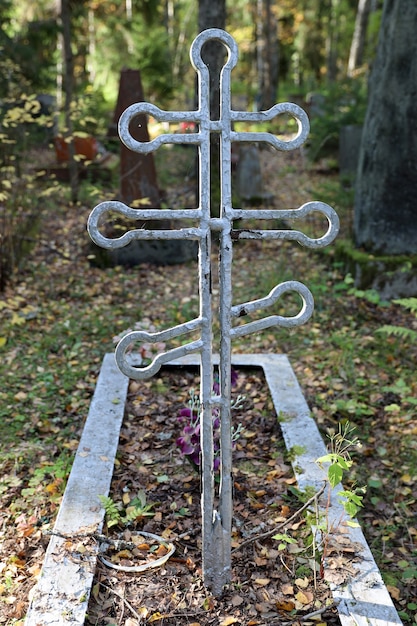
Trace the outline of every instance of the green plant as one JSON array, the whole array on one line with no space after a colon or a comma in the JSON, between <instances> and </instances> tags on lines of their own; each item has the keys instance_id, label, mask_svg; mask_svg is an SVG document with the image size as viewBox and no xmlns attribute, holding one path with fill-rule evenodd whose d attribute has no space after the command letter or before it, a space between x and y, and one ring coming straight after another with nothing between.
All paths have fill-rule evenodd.
<instances>
[{"instance_id":1,"label":"green plant","mask_svg":"<svg viewBox=\"0 0 417 626\"><path fill-rule=\"evenodd\" d=\"M297 542L294 538L290 537L287 533L280 533L273 535L273 537L272 538L280 542L278 545L278 550L284 550L288 545L292 544L296 544Z\"/></svg>"},{"instance_id":2,"label":"green plant","mask_svg":"<svg viewBox=\"0 0 417 626\"><path fill-rule=\"evenodd\" d=\"M356 436L352 437L354 429L347 420L344 424L339 424L339 428L338 432L329 435L330 443L330 452L317 459L316 462L322 469L325 463L329 463L326 469L327 479L331 487L335 488L341 483L346 472L350 470L353 464L350 454L351 449L360 445ZM345 511L350 518L354 518L363 505L363 495L366 490L365 486L351 490L343 489L338 492L338 495ZM348 524L355 525L351 520Z\"/></svg>"},{"instance_id":3,"label":"green plant","mask_svg":"<svg viewBox=\"0 0 417 626\"><path fill-rule=\"evenodd\" d=\"M315 161L329 154L337 154L337 150L340 130L342 126L362 124L365 116L367 101L367 92L365 80L359 79L349 79L331 84L319 94L320 98L318 105L320 109L316 115L312 116L311 131L309 139L309 159Z\"/></svg>"},{"instance_id":4,"label":"green plant","mask_svg":"<svg viewBox=\"0 0 417 626\"><path fill-rule=\"evenodd\" d=\"M52 117L41 114L41 105L34 94L28 95L19 91L11 97L5 99L0 105L0 292L4 290L7 282L35 241L43 206L43 200L56 188L52 184L41 190L40 178L44 173L36 174L30 162L30 149L39 144L40 135L47 133L52 124ZM32 192L36 186L36 195ZM3 65L0 61L0 72Z\"/></svg>"},{"instance_id":5,"label":"green plant","mask_svg":"<svg viewBox=\"0 0 417 626\"><path fill-rule=\"evenodd\" d=\"M107 527L110 528L116 525L127 525L133 522L139 521L145 517L153 517L155 513L151 510L155 507L155 503L146 503L146 495L143 491L139 491L137 495L130 501L127 496L127 505L125 508L122 503L115 503L113 499L109 496L99 495L99 499L105 511Z\"/></svg>"},{"instance_id":6,"label":"green plant","mask_svg":"<svg viewBox=\"0 0 417 626\"><path fill-rule=\"evenodd\" d=\"M414 329L396 325L384 325L376 331L385 335L398 337L404 340L408 340L412 343L417 343L417 330ZM408 297L410 298L395 299L393 302L402 306L411 311L417 321L417 297Z\"/></svg>"}]
</instances>

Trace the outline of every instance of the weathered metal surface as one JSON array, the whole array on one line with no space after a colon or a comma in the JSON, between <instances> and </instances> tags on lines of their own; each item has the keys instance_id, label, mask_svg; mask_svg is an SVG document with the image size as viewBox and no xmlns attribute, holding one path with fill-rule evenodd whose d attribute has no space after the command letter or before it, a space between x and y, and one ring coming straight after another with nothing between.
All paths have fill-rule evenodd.
<instances>
[{"instance_id":1,"label":"weathered metal surface","mask_svg":"<svg viewBox=\"0 0 417 626\"><path fill-rule=\"evenodd\" d=\"M170 329L154 333L135 331L123 338L116 349L116 360L121 370L130 378L143 379L153 375L169 360L193 353L200 354L201 370L201 415L203 551L203 570L205 583L218 596L231 577L231 540L232 494L231 473L232 455L230 411L231 339L273 326L294 327L307 321L313 312L313 297L307 287L296 281L289 281L277 286L268 296L233 307L231 276L234 241L241 239L271 239L292 240L312 248L319 248L332 242L338 231L338 217L332 208L321 202L307 203L298 209L284 210L241 210L232 206L231 142L265 142L281 152L300 148L309 133L308 115L298 106L291 103L277 104L268 111L246 112L232 110L230 82L232 69L237 65L238 53L236 42L230 35L220 29L210 29L201 33L193 42L190 52L191 62L197 73L199 98L198 110L166 112L152 104L141 102L132 105L120 116L119 133L122 141L131 151L147 154L166 144L196 144L199 151L199 203L197 209L169 210L154 210L133 209L120 202L104 202L91 211L88 227L91 238L99 245L109 248L123 247L134 239L196 239L199 246L199 276L200 310L198 318ZM220 396L213 395L211 273L211 231L219 232L220 261L219 266L220 310ZM258 219L302 219L312 212L318 212L327 219L328 229L322 237L312 238L297 230L265 230L233 229L233 220ZM100 233L99 219L110 211L119 212L126 217L142 221L162 219L194 221L190 227L156 230L134 229L115 239L109 239ZM209 85L209 72L201 56L202 47L209 40L218 40L227 48L228 57L221 74L220 95L220 120L210 120ZM147 142L137 141L129 131L132 120L143 114L151 115L159 121L174 124L185 122L196 123L196 133L167 133ZM154 343L179 337L191 332L198 332L198 338L157 356L148 367L134 367L125 355L129 347L138 342ZM237 132L231 129L235 122L266 122L283 113L293 116L299 129L293 138L285 140L266 132ZM298 314L291 317L274 315L240 325L233 325L232 321L270 306L286 291L298 293L302 304ZM218 133L220 137L221 166L220 218L211 217L210 211L210 133ZM217 495L214 487L212 413L214 407L219 407L221 419L221 462L220 485Z\"/></svg>"}]
</instances>

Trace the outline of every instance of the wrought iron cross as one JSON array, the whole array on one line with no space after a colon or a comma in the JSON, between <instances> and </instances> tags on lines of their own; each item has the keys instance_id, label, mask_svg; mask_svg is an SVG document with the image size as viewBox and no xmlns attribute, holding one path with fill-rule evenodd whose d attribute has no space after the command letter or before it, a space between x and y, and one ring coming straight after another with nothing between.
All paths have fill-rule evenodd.
<instances>
[{"instance_id":1,"label":"wrought iron cross","mask_svg":"<svg viewBox=\"0 0 417 626\"><path fill-rule=\"evenodd\" d=\"M233 242L242 239L269 239L294 240L304 246L315 248L326 246L336 237L339 225L337 214L330 206L320 202L310 202L297 209L281 210L258 210L240 209L232 207L231 164L231 142L266 142L282 152L296 149L304 143L309 131L308 117L301 108L291 103L278 104L267 111L255 112L234 111L231 107L231 72L238 60L237 44L229 34L219 29L209 29L199 34L192 44L190 51L191 62L198 75L199 106L197 110L168 112L148 103L141 102L128 107L119 120L119 135L124 144L133 151L150 154L164 144L196 144L199 151L199 208L171 210L133 209L120 202L112 201L100 203L91 213L88 224L89 233L95 243L105 248L113 249L125 246L134 239L182 239L197 240L199 247L199 281L200 309L198 318L158 332L134 331L123 337L117 346L115 356L120 370L132 379L146 379L157 373L163 364L190 353L199 353L201 360L200 400L201 404L201 433L203 574L205 584L218 596L231 578L232 471L232 452L230 407L231 367L231 340L272 326L293 327L304 323L310 318L314 306L313 297L309 289L299 281L287 281L277 285L266 297L233 306L231 277ZM327 218L328 230L321 238L312 238L297 230L263 230L233 229L233 220L252 219L263 220L304 218L312 212L319 212ZM220 394L215 396L213 389L212 311L211 282L211 231L219 232L220 346ZM108 212L118 212L127 218L143 221L151 220L194 221L193 226L168 230L133 229L113 240L100 234L99 219ZM228 57L220 76L221 119L210 120L209 71L201 56L202 48L208 40L219 40L227 49ZM148 114L162 122L174 123L193 122L198 129L196 133L164 134L146 143L137 142L128 131L131 121L140 114ZM192 332L199 338L157 355L146 367L135 367L125 353L136 342L154 343L180 337ZM285 141L267 132L235 132L232 128L235 122L266 122L283 113L290 114L299 124L295 138ZM221 164L221 195L220 218L210 216L210 133L216 133L220 136ZM233 320L271 306L284 292L297 292L302 300L301 310L294 316L271 315L240 325L233 325ZM215 495L212 413L214 408L219 408L221 421L220 449L221 458L219 492Z\"/></svg>"}]
</instances>

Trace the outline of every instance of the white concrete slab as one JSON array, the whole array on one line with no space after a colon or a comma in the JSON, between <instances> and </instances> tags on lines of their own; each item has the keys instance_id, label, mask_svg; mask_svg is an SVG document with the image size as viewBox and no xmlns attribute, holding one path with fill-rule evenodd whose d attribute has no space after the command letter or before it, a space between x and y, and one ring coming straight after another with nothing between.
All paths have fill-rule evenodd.
<instances>
[{"instance_id":1,"label":"white concrete slab","mask_svg":"<svg viewBox=\"0 0 417 626\"><path fill-rule=\"evenodd\" d=\"M115 363L114 354L107 354L104 359L85 425L54 528L55 532L71 535L85 532L86 528L91 532L100 532L103 524L104 512L98 499L98 495L107 495L109 492L121 426L123 418L129 380L120 373ZM89 555L77 554L73 547L78 541L68 542L59 536L52 536L47 549L39 581L33 592L24 626L80 626L84 624L96 563L95 545L91 542L92 551Z\"/></svg>"}]
</instances>

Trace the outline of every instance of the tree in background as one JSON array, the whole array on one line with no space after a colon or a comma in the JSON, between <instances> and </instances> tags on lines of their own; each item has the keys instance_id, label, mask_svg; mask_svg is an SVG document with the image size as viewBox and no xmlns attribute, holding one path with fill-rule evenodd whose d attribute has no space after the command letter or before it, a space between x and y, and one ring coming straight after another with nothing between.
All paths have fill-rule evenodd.
<instances>
[{"instance_id":1,"label":"tree in background","mask_svg":"<svg viewBox=\"0 0 417 626\"><path fill-rule=\"evenodd\" d=\"M279 64L278 24L273 0L256 0L256 61L258 82L257 107L258 110L266 110L272 107L276 103L278 88Z\"/></svg>"},{"instance_id":2,"label":"tree in background","mask_svg":"<svg viewBox=\"0 0 417 626\"><path fill-rule=\"evenodd\" d=\"M72 48L72 28L71 24L72 10L70 0L60 0L59 17L62 34L63 74L63 83L65 95L64 108L66 129L65 134L68 143L69 157L69 170L71 193L71 200L74 204L78 199L78 165L75 159L75 153L73 132L72 107L74 92L74 62Z\"/></svg>"},{"instance_id":3,"label":"tree in background","mask_svg":"<svg viewBox=\"0 0 417 626\"><path fill-rule=\"evenodd\" d=\"M372 71L369 88L369 100L362 138L355 193L355 214L354 225L356 244L376 253L395 254L417 253L417 210L416 206L417 186L416 174L417 170L417 41L415 35L415 26L417 22L417 2L406 0L385 0L380 35L375 62Z\"/></svg>"},{"instance_id":4,"label":"tree in background","mask_svg":"<svg viewBox=\"0 0 417 626\"><path fill-rule=\"evenodd\" d=\"M350 49L348 64L348 76L352 77L357 70L362 66L363 62L366 43L366 39L369 17L372 6L372 0L359 0L356 17L354 32Z\"/></svg>"}]
</instances>

